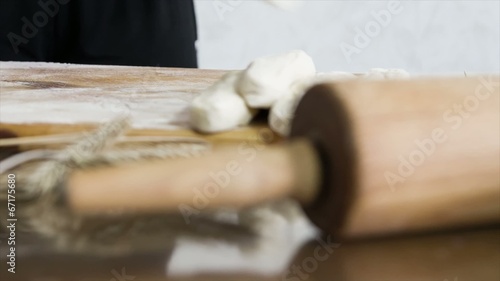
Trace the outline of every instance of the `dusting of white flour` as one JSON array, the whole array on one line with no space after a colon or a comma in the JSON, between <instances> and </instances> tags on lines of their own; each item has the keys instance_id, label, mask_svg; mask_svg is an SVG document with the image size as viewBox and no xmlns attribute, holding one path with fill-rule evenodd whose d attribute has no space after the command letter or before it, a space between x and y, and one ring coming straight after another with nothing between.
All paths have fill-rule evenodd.
<instances>
[{"instance_id":1,"label":"dusting of white flour","mask_svg":"<svg viewBox=\"0 0 500 281\"><path fill-rule=\"evenodd\" d=\"M191 101L197 94L217 80L224 73L219 71L137 67L76 65L52 63L0 62L0 123L23 124L50 123L57 124L102 123L112 119L119 115L130 115L132 128L171 129L189 128L189 118L188 109Z\"/></svg>"}]
</instances>

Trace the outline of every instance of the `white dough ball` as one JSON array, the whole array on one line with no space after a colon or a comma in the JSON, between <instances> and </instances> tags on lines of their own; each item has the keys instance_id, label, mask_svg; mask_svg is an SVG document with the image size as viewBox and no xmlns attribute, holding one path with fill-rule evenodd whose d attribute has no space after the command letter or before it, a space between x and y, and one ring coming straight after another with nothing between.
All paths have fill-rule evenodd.
<instances>
[{"instance_id":1,"label":"white dough ball","mask_svg":"<svg viewBox=\"0 0 500 281\"><path fill-rule=\"evenodd\" d=\"M410 77L410 74L404 70L400 69L388 69L378 68L374 68L362 76L364 79L375 80L396 79L406 79Z\"/></svg>"},{"instance_id":2,"label":"white dough ball","mask_svg":"<svg viewBox=\"0 0 500 281\"><path fill-rule=\"evenodd\" d=\"M364 79L371 80L384 80L385 78L385 70L383 69L371 69L370 71L364 74L363 74L362 78Z\"/></svg>"},{"instance_id":3,"label":"white dough ball","mask_svg":"<svg viewBox=\"0 0 500 281\"><path fill-rule=\"evenodd\" d=\"M294 91L302 91L302 89L297 83L301 80L313 78L316 72L314 63L311 57L303 51L298 50L285 53L280 55L260 58L251 63L243 73L238 84L238 91L243 97L248 105L253 108L269 108L278 100L289 95L295 95Z\"/></svg>"},{"instance_id":4,"label":"white dough ball","mask_svg":"<svg viewBox=\"0 0 500 281\"><path fill-rule=\"evenodd\" d=\"M241 125L245 125L249 123L257 111L249 108L246 104L244 100L238 93L235 86L242 73L241 71L229 72L216 83L204 91L197 97L192 102L190 110L190 121L193 128L199 131L207 133L213 133L233 129Z\"/></svg>"},{"instance_id":5,"label":"white dough ball","mask_svg":"<svg viewBox=\"0 0 500 281\"><path fill-rule=\"evenodd\" d=\"M295 111L298 103L303 95L298 96L288 96L276 102L271 108L268 119L270 128L275 132L283 136L288 136L290 132L291 128L291 124L293 120Z\"/></svg>"},{"instance_id":6,"label":"white dough ball","mask_svg":"<svg viewBox=\"0 0 500 281\"><path fill-rule=\"evenodd\" d=\"M385 78L388 79L406 79L410 78L410 74L406 71L402 69L388 69L385 74Z\"/></svg>"},{"instance_id":7,"label":"white dough ball","mask_svg":"<svg viewBox=\"0 0 500 281\"><path fill-rule=\"evenodd\" d=\"M299 102L308 89L317 84L355 79L357 78L354 74L345 72L331 72L327 73L319 73L315 76L311 78L298 80L292 87L291 92L292 94L280 99L273 104L270 111L268 120L270 128L275 132L283 136L288 136L290 132L293 119L296 108Z\"/></svg>"}]
</instances>

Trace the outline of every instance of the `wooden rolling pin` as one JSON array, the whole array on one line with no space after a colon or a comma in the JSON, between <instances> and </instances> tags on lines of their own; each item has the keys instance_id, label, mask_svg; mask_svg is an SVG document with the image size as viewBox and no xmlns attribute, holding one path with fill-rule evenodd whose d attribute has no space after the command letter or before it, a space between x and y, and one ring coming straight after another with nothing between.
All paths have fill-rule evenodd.
<instances>
[{"instance_id":1,"label":"wooden rolling pin","mask_svg":"<svg viewBox=\"0 0 500 281\"><path fill-rule=\"evenodd\" d=\"M375 82L348 82L320 85L310 89L298 106L289 143L260 149L252 149L244 144L222 148L202 158L138 163L114 167L74 172L64 185L66 202L74 211L85 213L116 209L150 212L179 210L182 205L199 210L224 206L242 207L287 196L293 197L302 203L307 214L316 225L339 238L373 236L487 224L500 222L500 152L499 77L485 77Z\"/></svg>"}]
</instances>

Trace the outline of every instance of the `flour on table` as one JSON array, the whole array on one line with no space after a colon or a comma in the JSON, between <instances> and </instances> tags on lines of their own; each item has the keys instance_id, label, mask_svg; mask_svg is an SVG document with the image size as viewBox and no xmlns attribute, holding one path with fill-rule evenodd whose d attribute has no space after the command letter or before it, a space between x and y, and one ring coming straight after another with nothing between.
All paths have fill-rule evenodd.
<instances>
[{"instance_id":1,"label":"flour on table","mask_svg":"<svg viewBox=\"0 0 500 281\"><path fill-rule=\"evenodd\" d=\"M0 122L14 124L35 124L39 123L58 124L97 124L107 122L120 115L129 115L132 127L138 129L163 129L172 130L189 128L189 105L196 95L219 79L225 71L143 67L79 65L52 63L14 62L0 62Z\"/></svg>"},{"instance_id":2,"label":"flour on table","mask_svg":"<svg viewBox=\"0 0 500 281\"><path fill-rule=\"evenodd\" d=\"M410 74L404 70L402 69L389 69L377 68L373 68L362 76L363 79L375 80L394 79L405 79L410 78Z\"/></svg>"}]
</instances>

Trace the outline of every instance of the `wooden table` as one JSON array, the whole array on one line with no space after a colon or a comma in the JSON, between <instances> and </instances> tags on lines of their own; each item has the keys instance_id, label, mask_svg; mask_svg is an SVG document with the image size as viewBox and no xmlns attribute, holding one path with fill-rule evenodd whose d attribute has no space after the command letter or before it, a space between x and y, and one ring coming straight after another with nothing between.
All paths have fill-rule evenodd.
<instances>
[{"instance_id":1,"label":"wooden table","mask_svg":"<svg viewBox=\"0 0 500 281\"><path fill-rule=\"evenodd\" d=\"M270 133L265 122L254 122L249 126L228 132L212 135L202 135L190 130L189 123L188 107L191 100L204 89L212 84L225 73L225 71L211 70L183 69L143 67L99 66L36 63L0 62L0 129L7 129L22 137L72 133L86 131L114 118L121 115L130 116L132 128L127 135L199 137L216 142L237 142L254 138L263 130Z\"/></svg>"},{"instance_id":2,"label":"wooden table","mask_svg":"<svg viewBox=\"0 0 500 281\"><path fill-rule=\"evenodd\" d=\"M376 281L495 281L500 279L500 228L487 228L453 233L437 233L432 235L400 237L395 239L388 239L334 244L329 253L316 238L306 243L291 257L290 262L280 272L264 275L250 272L228 273L223 271L187 276L168 276L166 269L169 262L170 249L160 249L156 252L140 253L116 257L86 256L60 253L33 237L20 238L17 274L6 273L5 256L5 247L2 247L0 273L0 280L18 280L22 281L37 280L120 280L117 276L123 274L128 277L121 280L175 280L181 281L214 280L265 280ZM190 266L195 270L198 265L193 262Z\"/></svg>"},{"instance_id":3,"label":"wooden table","mask_svg":"<svg viewBox=\"0 0 500 281\"><path fill-rule=\"evenodd\" d=\"M89 255L78 255L56 251L54 247L39 237L30 233L19 234L17 252L17 274L11 274L6 271L6 252L5 236L1 237L0 280L104 280L108 281L135 280L174 280L358 280L434 280L439 281L500 280L500 229L495 227L450 233L438 233L422 236L409 236L392 239L336 243L329 249L323 248L325 238L310 239L308 243L288 246L298 247L298 251L288 257L287 265L275 272L264 275L251 271L227 272L223 263L214 273L202 272L192 276L173 276L166 272L173 249L160 248L153 252L139 252L123 256L108 257ZM207 136L190 131L186 112L190 99L218 79L225 72L212 70L191 70L141 67L81 66L57 64L25 63L1 63L0 69L0 129L7 129L23 137L80 132L91 129L125 112L131 116L133 128L129 135L184 136L199 137L215 142L237 142L250 139L255 140L260 131L268 127L263 123L254 123L247 127L225 133ZM214 251L210 259L224 263L223 259ZM187 262L186 267L196 270L199 265L195 262ZM195 258L199 253L196 247L191 249L190 255ZM271 259L280 256L278 252L267 252ZM23 149L29 149L35 145L25 145ZM249 257L248 264L254 261Z\"/></svg>"}]
</instances>

